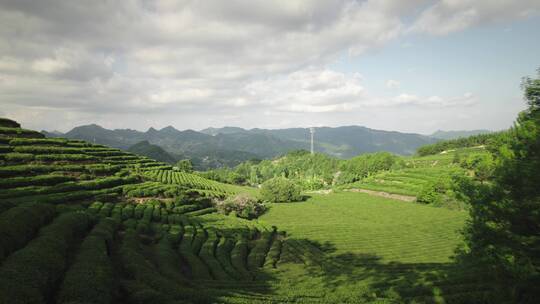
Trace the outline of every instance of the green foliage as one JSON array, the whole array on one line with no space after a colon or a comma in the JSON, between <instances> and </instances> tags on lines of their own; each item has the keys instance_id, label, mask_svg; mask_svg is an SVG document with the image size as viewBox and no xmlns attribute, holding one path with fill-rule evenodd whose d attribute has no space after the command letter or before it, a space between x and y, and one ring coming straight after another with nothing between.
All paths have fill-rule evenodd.
<instances>
[{"instance_id":1,"label":"green foliage","mask_svg":"<svg viewBox=\"0 0 540 304\"><path fill-rule=\"evenodd\" d=\"M540 78L534 79L526 78L523 85L529 108L519 115L514 126L489 149L493 154L494 167L491 174L481 176L491 177L488 183L461 182L461 191L471 204L471 220L465 232L469 255L484 262L489 274L499 279L502 290L513 299L512 302L527 303L534 303L540 296L537 286L540 282L540 255L538 251L540 244L540 186L540 128Z\"/></svg>"},{"instance_id":2,"label":"green foliage","mask_svg":"<svg viewBox=\"0 0 540 304\"><path fill-rule=\"evenodd\" d=\"M132 177L127 177L125 178L112 176L110 177L77 182L67 182L54 185L49 187L37 186L24 187L4 190L0 190L0 198L11 198L53 194L67 192L74 192L84 190L98 190L122 185L134 182L136 180Z\"/></svg>"},{"instance_id":3,"label":"green foliage","mask_svg":"<svg viewBox=\"0 0 540 304\"><path fill-rule=\"evenodd\" d=\"M231 263L232 265L244 280L251 280L252 276L247 269L246 261L248 254L248 243L246 238L240 237L236 242L231 252Z\"/></svg>"},{"instance_id":4,"label":"green foliage","mask_svg":"<svg viewBox=\"0 0 540 304\"><path fill-rule=\"evenodd\" d=\"M193 228L192 226L185 226L185 231L182 240L179 247L179 251L182 256L186 259L191 267L191 271L194 278L199 279L205 279L207 280L212 278L207 267L206 266L197 255L197 254L205 239L206 239L202 230Z\"/></svg>"},{"instance_id":5,"label":"green foliage","mask_svg":"<svg viewBox=\"0 0 540 304\"><path fill-rule=\"evenodd\" d=\"M15 121L11 120L12 119L4 118L0 117L0 127L13 128L20 128L20 124Z\"/></svg>"},{"instance_id":6,"label":"green foliage","mask_svg":"<svg viewBox=\"0 0 540 304\"><path fill-rule=\"evenodd\" d=\"M442 199L442 193L439 192L436 185L431 183L427 183L429 184L424 185L422 189L419 193L416 201L420 203L429 204L435 205L440 203Z\"/></svg>"},{"instance_id":7,"label":"green foliage","mask_svg":"<svg viewBox=\"0 0 540 304\"><path fill-rule=\"evenodd\" d=\"M286 178L282 177L278 177L270 179L262 184L260 193L262 200L272 203L278 203L298 201L302 199L301 191L300 187L290 180Z\"/></svg>"},{"instance_id":8,"label":"green foliage","mask_svg":"<svg viewBox=\"0 0 540 304\"><path fill-rule=\"evenodd\" d=\"M141 296L148 299L144 303L156 302L159 303L168 303L180 299L184 299L189 296L183 290L181 286L173 281L168 279L161 274L142 253L143 251L139 242L136 232L132 230L127 230L121 246L119 250L119 254L122 264L122 270L132 279L121 283L127 292L127 296L130 302L137 303L141 300Z\"/></svg>"},{"instance_id":9,"label":"green foliage","mask_svg":"<svg viewBox=\"0 0 540 304\"><path fill-rule=\"evenodd\" d=\"M61 303L112 303L113 292L115 283L113 266L110 256L111 248L114 238L114 233L118 225L117 221L109 218L100 221L92 230L82 243L73 263L65 275L61 285L57 301Z\"/></svg>"},{"instance_id":10,"label":"green foliage","mask_svg":"<svg viewBox=\"0 0 540 304\"><path fill-rule=\"evenodd\" d=\"M201 190L211 190L206 193L212 196L223 197L230 193L234 193L236 191L224 184L223 184L201 177L197 175L184 172L180 172L171 170L152 170L144 173L144 176L150 179L167 184L178 185L184 189Z\"/></svg>"},{"instance_id":11,"label":"green foliage","mask_svg":"<svg viewBox=\"0 0 540 304\"><path fill-rule=\"evenodd\" d=\"M475 179L481 182L485 182L492 177L495 165L491 154L482 154L478 155L473 155L466 159L461 162L461 166L474 172Z\"/></svg>"},{"instance_id":12,"label":"green foliage","mask_svg":"<svg viewBox=\"0 0 540 304\"><path fill-rule=\"evenodd\" d=\"M426 204L430 204L434 206L441 206L444 202L449 203L449 200L456 199L452 190L453 186L452 179L449 177L443 177L431 182L425 184L422 188L417 197L417 202Z\"/></svg>"},{"instance_id":13,"label":"green foliage","mask_svg":"<svg viewBox=\"0 0 540 304\"><path fill-rule=\"evenodd\" d=\"M378 152L380 153L366 154L357 156L343 163L340 168L342 171L338 179L337 184L342 184L354 182L366 177L370 174L373 174L384 170L388 170L394 167L399 162L399 157L387 152Z\"/></svg>"},{"instance_id":14,"label":"green foliage","mask_svg":"<svg viewBox=\"0 0 540 304\"><path fill-rule=\"evenodd\" d=\"M77 239L87 230L89 223L88 216L84 213L63 213L49 225L40 230L40 234L25 247L9 256L0 267L0 303L46 303L52 295L56 282L61 279L67 265L68 251L74 246Z\"/></svg>"},{"instance_id":15,"label":"green foliage","mask_svg":"<svg viewBox=\"0 0 540 304\"><path fill-rule=\"evenodd\" d=\"M36 131L24 129L16 127L1 127L0 125L0 135L4 135L10 137L14 137L35 138L41 138L45 137L44 135Z\"/></svg>"},{"instance_id":16,"label":"green foliage","mask_svg":"<svg viewBox=\"0 0 540 304\"><path fill-rule=\"evenodd\" d=\"M129 197L173 197L182 196L186 193L186 188L178 185L168 185L157 182L145 182L145 183L126 185L123 186L122 189L123 194Z\"/></svg>"},{"instance_id":17,"label":"green foliage","mask_svg":"<svg viewBox=\"0 0 540 304\"><path fill-rule=\"evenodd\" d=\"M440 141L436 143L428 145L423 146L417 149L417 155L422 156L431 155L443 152L448 150L468 147L472 147L486 145L495 140L499 137L504 135L505 132L494 132L496 133L481 134L449 140Z\"/></svg>"},{"instance_id":18,"label":"green foliage","mask_svg":"<svg viewBox=\"0 0 540 304\"><path fill-rule=\"evenodd\" d=\"M16 206L0 214L0 262L11 253L21 248L34 237L39 229L53 218L56 212L54 206L46 204L22 204L24 205Z\"/></svg>"},{"instance_id":19,"label":"green foliage","mask_svg":"<svg viewBox=\"0 0 540 304\"><path fill-rule=\"evenodd\" d=\"M386 152L365 154L346 160L337 159L324 154L316 153L312 156L308 151L302 150L290 152L283 156L274 160L265 160L258 162L249 161L241 164L233 169L222 168L205 172L199 174L207 178L228 183L257 185L276 177L285 177L293 181L304 190L316 190L325 188L335 184L345 184L357 181L369 175L381 171L399 167L403 165L398 156Z\"/></svg>"},{"instance_id":20,"label":"green foliage","mask_svg":"<svg viewBox=\"0 0 540 304\"><path fill-rule=\"evenodd\" d=\"M9 144L12 146L23 146L38 145L59 146L64 146L68 144L68 140L60 138L16 138L11 140L10 140Z\"/></svg>"},{"instance_id":21,"label":"green foliage","mask_svg":"<svg viewBox=\"0 0 540 304\"><path fill-rule=\"evenodd\" d=\"M263 231L261 234L259 239L253 241L253 247L249 254L247 258L247 264L248 268L253 270L260 267L264 266L266 256L269 250L275 231Z\"/></svg>"},{"instance_id":22,"label":"green foliage","mask_svg":"<svg viewBox=\"0 0 540 304\"><path fill-rule=\"evenodd\" d=\"M7 153L3 155L3 157L6 161L11 162L29 162L33 160L34 159L34 155L33 154L25 153L20 153L16 152L14 153Z\"/></svg>"},{"instance_id":23,"label":"green foliage","mask_svg":"<svg viewBox=\"0 0 540 304\"><path fill-rule=\"evenodd\" d=\"M37 175L39 176L20 177L4 178L0 179L0 188L4 189L11 188L29 186L49 186L61 183L76 180L72 177L60 175Z\"/></svg>"},{"instance_id":24,"label":"green foliage","mask_svg":"<svg viewBox=\"0 0 540 304\"><path fill-rule=\"evenodd\" d=\"M193 166L192 162L188 159L184 159L179 161L178 161L175 166L176 167L178 171L182 172L191 173L193 172Z\"/></svg>"}]
</instances>

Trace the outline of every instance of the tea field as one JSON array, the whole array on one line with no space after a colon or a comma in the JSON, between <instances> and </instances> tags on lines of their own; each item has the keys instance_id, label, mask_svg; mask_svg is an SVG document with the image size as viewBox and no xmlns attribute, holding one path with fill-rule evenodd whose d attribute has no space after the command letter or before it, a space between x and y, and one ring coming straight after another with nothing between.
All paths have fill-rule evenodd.
<instances>
[{"instance_id":1,"label":"tea field","mask_svg":"<svg viewBox=\"0 0 540 304\"><path fill-rule=\"evenodd\" d=\"M39 132L22 129L17 122L0 118L0 303L361 303L368 302L391 303L460 303L472 298L481 301L491 294L490 286L480 279L474 267L456 268L451 259L455 248L462 243L459 232L468 218L465 212L398 201L356 193L338 191L327 195L313 194L304 202L272 205L267 213L257 220L247 220L218 213L213 202L241 192L257 193L256 189L224 184L189 173L174 171L169 165L119 150L82 141L44 138ZM415 172L407 171L409 179Z\"/></svg>"},{"instance_id":2,"label":"tea field","mask_svg":"<svg viewBox=\"0 0 540 304\"><path fill-rule=\"evenodd\" d=\"M472 174L458 164L474 157L486 155L488 153L481 146L474 148L463 148L457 149L441 154L431 155L419 157L403 157L404 168L379 172L369 176L360 181L339 187L345 189L352 189L356 188L412 196L417 196L422 190L427 185L435 183L443 179L447 179L456 174Z\"/></svg>"}]
</instances>

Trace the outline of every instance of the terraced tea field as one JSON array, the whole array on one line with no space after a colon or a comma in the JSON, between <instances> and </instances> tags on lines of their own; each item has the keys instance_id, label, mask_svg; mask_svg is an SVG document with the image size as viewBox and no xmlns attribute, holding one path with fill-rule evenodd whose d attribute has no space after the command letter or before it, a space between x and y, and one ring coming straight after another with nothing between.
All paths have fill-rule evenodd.
<instances>
[{"instance_id":1,"label":"terraced tea field","mask_svg":"<svg viewBox=\"0 0 540 304\"><path fill-rule=\"evenodd\" d=\"M452 302L461 299L482 299L491 293L489 285L479 280L474 268L457 269L449 262L453 251L461 242L458 232L466 219L466 213L379 198L357 193L340 192L327 195L314 195L305 202L273 205L268 213L258 220L250 221L217 213L213 201L240 192L257 192L253 189L214 182L193 174L173 171L170 166L116 149L80 141L46 138L34 131L21 129L16 122L0 118L0 303L271 303Z\"/></svg>"},{"instance_id":2,"label":"terraced tea field","mask_svg":"<svg viewBox=\"0 0 540 304\"><path fill-rule=\"evenodd\" d=\"M381 198L359 193L340 192L327 195L314 195L305 202L290 204L276 204L259 220L267 225L275 225L286 231L288 237L283 243L281 260L292 261L293 264L281 263L273 273L277 281L289 284L287 295L300 301L341 302L374 301L389 302L429 302L442 303L456 301L463 297L476 297L480 300L490 292L490 287L475 277L474 269L454 269L451 258L456 248L462 241L458 230L462 228L468 213Z\"/></svg>"},{"instance_id":3,"label":"terraced tea field","mask_svg":"<svg viewBox=\"0 0 540 304\"><path fill-rule=\"evenodd\" d=\"M457 167L437 167L435 168L414 168L383 172L370 176L360 181L345 186L344 188L355 188L386 192L390 193L415 196L420 192L425 185L435 182L439 179L448 177L455 173L463 170Z\"/></svg>"},{"instance_id":4,"label":"terraced tea field","mask_svg":"<svg viewBox=\"0 0 540 304\"><path fill-rule=\"evenodd\" d=\"M369 176L360 181L339 187L343 189L352 188L363 189L412 196L417 196L424 186L442 179L448 178L455 174L466 174L466 170L462 169L456 162L456 158L464 158L468 156L484 154L487 152L482 148L462 148L462 149L450 151L446 153L419 157L404 157L404 160L406 168L397 170L384 171Z\"/></svg>"},{"instance_id":5,"label":"terraced tea field","mask_svg":"<svg viewBox=\"0 0 540 304\"><path fill-rule=\"evenodd\" d=\"M290 204L273 205L269 211L259 219L265 223L279 227L287 232L290 237L307 239L321 243L328 243L332 245L334 254L351 253L376 254L385 262L414 262L441 263L448 262L455 248L460 244L461 236L458 230L462 228L467 216L466 212L455 211L376 197L361 193L340 192L327 195L314 194L305 202Z\"/></svg>"}]
</instances>

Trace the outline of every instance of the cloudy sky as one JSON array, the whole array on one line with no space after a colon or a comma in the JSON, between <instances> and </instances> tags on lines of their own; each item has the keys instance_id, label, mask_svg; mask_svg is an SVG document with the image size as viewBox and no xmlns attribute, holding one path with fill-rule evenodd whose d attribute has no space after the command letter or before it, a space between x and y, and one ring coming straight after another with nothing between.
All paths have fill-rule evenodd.
<instances>
[{"instance_id":1,"label":"cloudy sky","mask_svg":"<svg viewBox=\"0 0 540 304\"><path fill-rule=\"evenodd\" d=\"M540 0L467 0L415 1L387 0L348 1L344 0L283 1L255 0L244 1L104 0L0 0L0 115L16 119L28 128L66 131L77 125L96 123L108 128L128 128L144 130L152 126L159 128L171 125L179 129L231 126L273 128L319 126L361 125L377 129L430 133L438 129L448 130L485 128L493 130L507 128L525 104L521 97L520 82L523 76L533 76L540 63Z\"/></svg>"}]
</instances>

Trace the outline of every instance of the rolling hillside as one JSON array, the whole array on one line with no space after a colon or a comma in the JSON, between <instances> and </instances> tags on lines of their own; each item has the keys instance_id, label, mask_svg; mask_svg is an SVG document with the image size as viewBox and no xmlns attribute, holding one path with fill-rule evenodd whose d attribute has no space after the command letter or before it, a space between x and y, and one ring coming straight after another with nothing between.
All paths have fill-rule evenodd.
<instances>
[{"instance_id":1,"label":"rolling hillside","mask_svg":"<svg viewBox=\"0 0 540 304\"><path fill-rule=\"evenodd\" d=\"M258 220L250 221L217 213L211 201L244 192L256 194L257 190L215 182L196 175L174 171L166 164L94 143L58 138L45 138L38 132L22 129L15 121L0 119L0 280L0 302L5 303L248 303L427 302L440 303L455 302L462 298L488 299L494 293L473 268L460 269L450 262L453 251L462 241L458 232L467 217L467 213L349 192L338 192L325 195L313 194L306 202L274 205ZM421 163L422 159L410 160Z\"/></svg>"}]
</instances>

